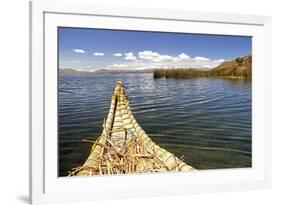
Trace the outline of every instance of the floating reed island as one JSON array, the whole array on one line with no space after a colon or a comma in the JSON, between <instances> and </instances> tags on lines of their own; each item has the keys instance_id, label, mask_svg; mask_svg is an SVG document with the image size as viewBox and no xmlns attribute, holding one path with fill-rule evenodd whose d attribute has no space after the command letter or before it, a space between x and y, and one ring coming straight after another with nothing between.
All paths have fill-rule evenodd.
<instances>
[{"instance_id":1,"label":"floating reed island","mask_svg":"<svg viewBox=\"0 0 281 205\"><path fill-rule=\"evenodd\" d=\"M160 69L155 69L153 73L153 76L155 79L160 78L169 78L180 79L204 77L211 78L219 78L242 79L251 79L252 77L252 55L248 55L241 58L237 58L233 60L224 62L220 65L214 68L206 70L201 69L187 68L182 68Z\"/></svg>"},{"instance_id":2,"label":"floating reed island","mask_svg":"<svg viewBox=\"0 0 281 205\"><path fill-rule=\"evenodd\" d=\"M116 86L112 98L109 112L107 118L103 124L103 131L96 141L84 140L93 144L90 154L83 165L73 169L69 172L69 176L82 176L103 175L118 174L143 173L185 171L194 171L195 169L184 162L182 156L180 159L173 154L155 144L140 126L135 119L132 113L128 99L123 84L119 81Z\"/></svg>"}]
</instances>

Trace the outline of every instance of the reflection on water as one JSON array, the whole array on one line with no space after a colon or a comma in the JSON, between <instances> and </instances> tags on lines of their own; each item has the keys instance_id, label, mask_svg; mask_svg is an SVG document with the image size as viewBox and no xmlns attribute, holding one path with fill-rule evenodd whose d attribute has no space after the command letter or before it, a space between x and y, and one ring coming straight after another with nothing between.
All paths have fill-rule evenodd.
<instances>
[{"instance_id":1,"label":"reflection on water","mask_svg":"<svg viewBox=\"0 0 281 205\"><path fill-rule=\"evenodd\" d=\"M198 169L232 168L241 167L251 167L251 82L242 80L208 79L204 78L180 80L168 79L160 79L154 80L152 74L112 74L89 76L59 76L59 176L67 175L67 171L83 163L89 154L92 145L80 141L84 138L94 140L102 133L102 123L108 112L111 98L116 82L120 79L125 86L126 92L129 98L132 110L136 119L142 127L154 141L164 148L180 157L183 155L186 162Z\"/></svg>"}]
</instances>

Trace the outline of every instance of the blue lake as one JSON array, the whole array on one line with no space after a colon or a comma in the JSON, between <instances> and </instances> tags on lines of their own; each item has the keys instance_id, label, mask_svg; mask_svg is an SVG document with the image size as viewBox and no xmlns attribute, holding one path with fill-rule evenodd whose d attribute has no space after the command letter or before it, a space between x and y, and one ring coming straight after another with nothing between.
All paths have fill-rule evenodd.
<instances>
[{"instance_id":1,"label":"blue lake","mask_svg":"<svg viewBox=\"0 0 281 205\"><path fill-rule=\"evenodd\" d=\"M94 140L101 134L103 121L107 115L113 91L118 80L122 81L129 99L134 116L138 122L146 132L156 143L179 157L184 156L184 160L189 164L199 170L208 169L251 167L251 146L252 142L251 131L252 116L251 81L207 78L186 79L182 80L168 79L153 79L153 73L140 73L136 74L100 74L88 76L71 76L63 75L59 76L59 176L65 176L71 168L82 165L90 153L91 144L82 141L82 139L89 139Z\"/></svg>"}]
</instances>

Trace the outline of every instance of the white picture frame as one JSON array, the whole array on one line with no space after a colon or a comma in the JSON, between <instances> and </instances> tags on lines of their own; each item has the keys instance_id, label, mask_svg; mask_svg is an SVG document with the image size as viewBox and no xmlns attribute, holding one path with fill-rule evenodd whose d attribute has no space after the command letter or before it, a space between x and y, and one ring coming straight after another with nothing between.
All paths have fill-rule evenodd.
<instances>
[{"instance_id":1,"label":"white picture frame","mask_svg":"<svg viewBox=\"0 0 281 205\"><path fill-rule=\"evenodd\" d=\"M40 204L52 202L70 202L90 200L127 198L132 197L159 196L196 193L245 190L263 188L269 188L271 184L271 62L271 18L262 16L214 13L202 12L193 12L181 10L145 9L100 6L88 4L36 1L30 3L30 129L30 203L35 204ZM253 36L253 130L252 134L253 140L252 168L202 171L190 173L170 173L117 176L61 178L57 178L57 123L56 119L57 113L57 69L57 38L56 30L58 26L101 28L136 30L200 33Z\"/></svg>"}]
</instances>

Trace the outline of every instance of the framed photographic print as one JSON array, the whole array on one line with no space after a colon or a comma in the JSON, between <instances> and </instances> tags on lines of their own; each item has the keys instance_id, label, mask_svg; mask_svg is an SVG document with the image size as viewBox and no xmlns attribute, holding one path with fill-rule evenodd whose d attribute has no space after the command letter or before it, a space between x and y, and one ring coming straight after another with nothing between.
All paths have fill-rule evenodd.
<instances>
[{"instance_id":1,"label":"framed photographic print","mask_svg":"<svg viewBox=\"0 0 281 205\"><path fill-rule=\"evenodd\" d=\"M30 123L30 199L33 204L133 197L155 196L207 192L244 190L269 187L271 182L271 148L270 111L271 102L270 79L271 70L270 53L271 40L270 31L271 17L247 15L148 9L109 7L82 4L39 2L30 2L30 58L30 104L31 108Z\"/></svg>"}]
</instances>

